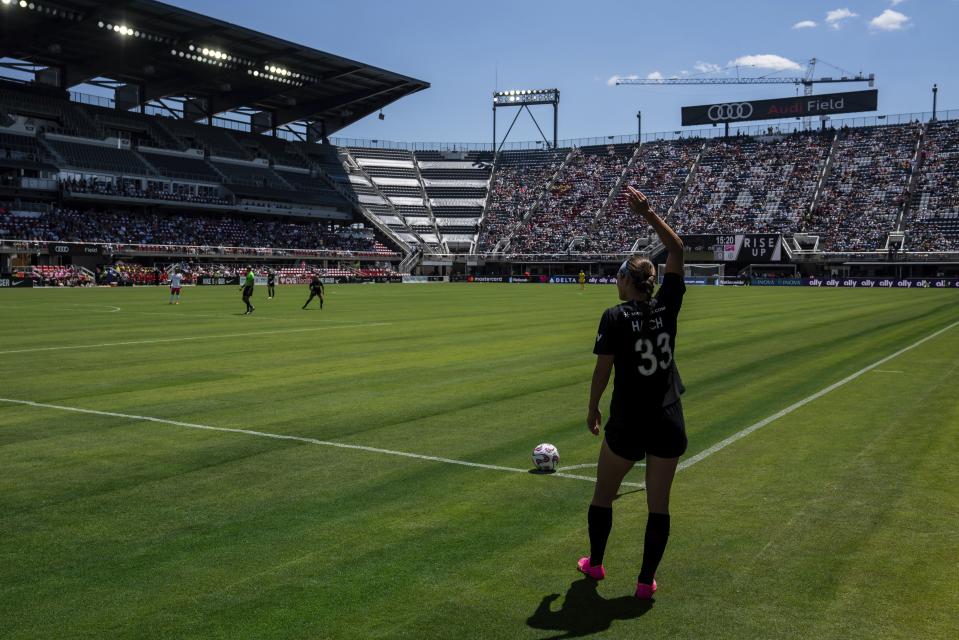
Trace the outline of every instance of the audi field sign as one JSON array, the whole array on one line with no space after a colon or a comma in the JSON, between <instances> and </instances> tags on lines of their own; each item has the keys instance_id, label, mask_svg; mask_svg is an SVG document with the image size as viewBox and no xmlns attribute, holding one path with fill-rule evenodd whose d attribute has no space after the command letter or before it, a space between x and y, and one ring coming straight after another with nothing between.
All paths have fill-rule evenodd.
<instances>
[{"instance_id":1,"label":"audi field sign","mask_svg":"<svg viewBox=\"0 0 959 640\"><path fill-rule=\"evenodd\" d=\"M795 97L781 99L735 102L682 107L682 126L742 122L749 121L822 116L836 114L869 111L878 109L878 90L863 91Z\"/></svg>"}]
</instances>

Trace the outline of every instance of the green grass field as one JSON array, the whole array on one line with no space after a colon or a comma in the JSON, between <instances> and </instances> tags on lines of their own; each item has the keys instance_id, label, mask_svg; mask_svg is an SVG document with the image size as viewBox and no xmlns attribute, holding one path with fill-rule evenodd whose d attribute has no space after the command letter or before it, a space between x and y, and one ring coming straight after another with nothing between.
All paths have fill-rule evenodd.
<instances>
[{"instance_id":1,"label":"green grass field","mask_svg":"<svg viewBox=\"0 0 959 640\"><path fill-rule=\"evenodd\" d=\"M819 638L959 638L959 325L959 297L952 291L689 288L681 318L676 359L685 378L689 457L945 327L952 327L679 472L672 493L672 538L657 577L661 587L652 606L632 600L646 516L643 491L628 486L616 503L604 583L581 580L573 564L587 548L585 517L593 483L583 479L528 474L530 448L543 441L558 445L564 467L594 464L599 442L583 426L594 336L601 310L615 303L615 288L489 285L359 285L328 287L328 309L299 310L307 291L282 286L275 301L258 288L255 316L244 317L236 288L185 288L181 306L167 306L165 289L0 291L0 541L0 637L5 638ZM262 436L8 402L16 400L372 447L518 469L512 472ZM569 473L592 476L590 465ZM626 479L642 482L640 468Z\"/></svg>"}]
</instances>

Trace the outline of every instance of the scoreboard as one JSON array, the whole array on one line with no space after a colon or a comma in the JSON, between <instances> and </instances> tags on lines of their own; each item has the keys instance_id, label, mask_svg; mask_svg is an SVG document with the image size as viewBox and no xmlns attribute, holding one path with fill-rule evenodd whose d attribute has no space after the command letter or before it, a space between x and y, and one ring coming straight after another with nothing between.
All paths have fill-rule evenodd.
<instances>
[{"instance_id":1,"label":"scoreboard","mask_svg":"<svg viewBox=\"0 0 959 640\"><path fill-rule=\"evenodd\" d=\"M743 263L775 263L782 262L782 234L753 234L709 234L683 235L682 237L687 253L701 254L698 259L710 259L716 262Z\"/></svg>"}]
</instances>

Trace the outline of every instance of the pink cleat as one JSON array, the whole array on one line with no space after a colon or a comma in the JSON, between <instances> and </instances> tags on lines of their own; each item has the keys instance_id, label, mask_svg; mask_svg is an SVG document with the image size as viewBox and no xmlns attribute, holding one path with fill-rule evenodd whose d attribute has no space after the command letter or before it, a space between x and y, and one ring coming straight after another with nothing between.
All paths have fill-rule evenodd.
<instances>
[{"instance_id":1,"label":"pink cleat","mask_svg":"<svg viewBox=\"0 0 959 640\"><path fill-rule=\"evenodd\" d=\"M590 562L590 557L587 556L580 559L577 564L577 567L580 572L597 581L603 580L606 574L603 565L592 566Z\"/></svg>"},{"instance_id":2,"label":"pink cleat","mask_svg":"<svg viewBox=\"0 0 959 640\"><path fill-rule=\"evenodd\" d=\"M654 578L652 585L637 582L635 597L641 600L650 600L657 589L657 585Z\"/></svg>"}]
</instances>

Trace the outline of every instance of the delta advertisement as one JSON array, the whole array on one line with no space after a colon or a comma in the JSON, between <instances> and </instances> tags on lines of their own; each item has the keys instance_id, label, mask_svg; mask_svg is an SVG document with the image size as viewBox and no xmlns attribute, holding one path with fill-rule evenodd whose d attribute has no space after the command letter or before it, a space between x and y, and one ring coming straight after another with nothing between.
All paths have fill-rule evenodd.
<instances>
[{"instance_id":1,"label":"delta advertisement","mask_svg":"<svg viewBox=\"0 0 959 640\"><path fill-rule=\"evenodd\" d=\"M688 276L684 278L685 285L808 287L835 288L874 288L959 289L959 278L813 278L791 277L776 278L727 276ZM575 284L579 282L577 276L467 276L464 281L474 283L524 283ZM588 276L585 283L593 285L602 284L610 285L616 283L615 276Z\"/></svg>"}]
</instances>

